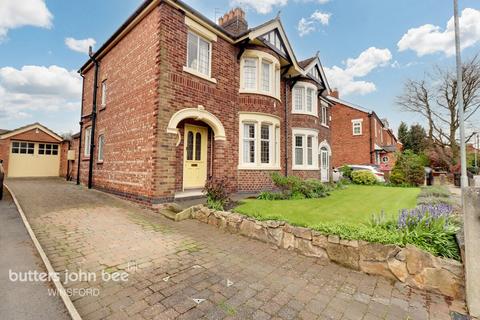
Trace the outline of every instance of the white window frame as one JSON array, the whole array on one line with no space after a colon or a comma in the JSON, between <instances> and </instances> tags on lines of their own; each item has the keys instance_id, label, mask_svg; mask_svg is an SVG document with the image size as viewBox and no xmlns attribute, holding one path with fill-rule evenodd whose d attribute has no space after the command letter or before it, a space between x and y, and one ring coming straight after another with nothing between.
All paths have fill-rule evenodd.
<instances>
[{"instance_id":1,"label":"white window frame","mask_svg":"<svg viewBox=\"0 0 480 320\"><path fill-rule=\"evenodd\" d=\"M107 101L107 85L106 81L107 81L106 79L102 81L101 86L101 107L104 108L106 107Z\"/></svg>"},{"instance_id":2,"label":"white window frame","mask_svg":"<svg viewBox=\"0 0 480 320\"><path fill-rule=\"evenodd\" d=\"M305 114L314 116L318 118L318 95L317 97L318 90L317 86L311 83L307 82L297 82L292 90L292 114ZM312 105L311 111L307 111L307 105L308 93L309 89L313 90ZM298 92L302 92L301 105L298 105L297 100L297 96Z\"/></svg>"},{"instance_id":3,"label":"white window frame","mask_svg":"<svg viewBox=\"0 0 480 320\"><path fill-rule=\"evenodd\" d=\"M85 128L84 139L84 156L86 157L90 156L91 135L91 133L92 127L90 126Z\"/></svg>"},{"instance_id":4,"label":"white window frame","mask_svg":"<svg viewBox=\"0 0 480 320\"><path fill-rule=\"evenodd\" d=\"M99 134L98 139L97 158L97 162L102 163L103 163L104 159L104 152L105 140L105 136L102 132L102 134Z\"/></svg>"},{"instance_id":5,"label":"white window frame","mask_svg":"<svg viewBox=\"0 0 480 320\"><path fill-rule=\"evenodd\" d=\"M217 41L217 36L202 26L190 19L191 18L186 17L185 22L188 26L188 30L186 42L186 59L185 64L183 67L183 71L187 72L193 75L198 77L209 81L213 83L217 83L216 79L212 78L212 55L213 47L212 42ZM188 66L189 49L188 42L188 36L190 33L198 37L197 46L197 60L198 62L200 53L199 48L199 43L201 39L209 44L209 53L208 74L205 74L199 71L199 63L197 62L197 68L192 68Z\"/></svg>"},{"instance_id":6,"label":"white window frame","mask_svg":"<svg viewBox=\"0 0 480 320\"><path fill-rule=\"evenodd\" d=\"M378 120L374 119L374 125L375 137L376 139L378 134L377 125L377 121Z\"/></svg>"},{"instance_id":7,"label":"white window frame","mask_svg":"<svg viewBox=\"0 0 480 320\"><path fill-rule=\"evenodd\" d=\"M319 152L318 145L318 130L313 129L301 128L292 128L292 170L319 170L319 161L318 152ZM303 154L303 160L302 164L297 164L296 153L296 137L302 137L303 142L302 146ZM308 144L308 137L311 137L312 141L312 145L311 149L312 155L312 163L308 165L308 155L309 151Z\"/></svg>"},{"instance_id":8,"label":"white window frame","mask_svg":"<svg viewBox=\"0 0 480 320\"><path fill-rule=\"evenodd\" d=\"M321 106L321 125L325 127L329 127L328 124L328 106L324 103L322 101Z\"/></svg>"},{"instance_id":9,"label":"white window frame","mask_svg":"<svg viewBox=\"0 0 480 320\"><path fill-rule=\"evenodd\" d=\"M359 136L363 134L363 119L353 119L352 121L351 119L352 125L352 134L355 136ZM356 125L357 126L359 126L360 132L358 133L355 132Z\"/></svg>"},{"instance_id":10,"label":"white window frame","mask_svg":"<svg viewBox=\"0 0 480 320\"><path fill-rule=\"evenodd\" d=\"M280 100L280 64L278 59L272 55L262 51L254 50L245 50L240 61L240 86L239 93L251 93L269 96ZM251 87L246 87L245 70L245 61L253 58L256 62L255 85ZM269 65L269 80L268 78L269 85L267 91L264 87L263 73L264 69L263 67L265 63Z\"/></svg>"},{"instance_id":11,"label":"white window frame","mask_svg":"<svg viewBox=\"0 0 480 320\"><path fill-rule=\"evenodd\" d=\"M280 119L271 115L259 113L255 113L241 112L239 115L239 126L240 130L239 135L239 161L238 170L280 170ZM254 125L255 131L255 158L253 163L245 161L244 155L245 149L244 143L245 139L245 125L247 124ZM262 125L269 125L269 163L262 163L261 154L261 143L263 139L261 137L261 129Z\"/></svg>"}]
</instances>

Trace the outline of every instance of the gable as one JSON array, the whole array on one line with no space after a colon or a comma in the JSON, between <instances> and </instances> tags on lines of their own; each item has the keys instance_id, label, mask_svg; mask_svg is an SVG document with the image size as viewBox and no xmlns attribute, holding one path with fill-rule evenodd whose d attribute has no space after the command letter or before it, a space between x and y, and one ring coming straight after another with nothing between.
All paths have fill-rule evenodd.
<instances>
[{"instance_id":1,"label":"gable","mask_svg":"<svg viewBox=\"0 0 480 320\"><path fill-rule=\"evenodd\" d=\"M308 77L320 84L326 89L328 94L331 92L329 85L322 66L317 51L317 55L304 69Z\"/></svg>"},{"instance_id":2,"label":"gable","mask_svg":"<svg viewBox=\"0 0 480 320\"><path fill-rule=\"evenodd\" d=\"M268 46L270 47L278 53L282 55L286 58L287 57L286 48L278 30L279 29L275 29L273 30L268 32L260 36L259 39Z\"/></svg>"},{"instance_id":3,"label":"gable","mask_svg":"<svg viewBox=\"0 0 480 320\"><path fill-rule=\"evenodd\" d=\"M46 142L59 142L63 141L63 138L59 136L52 131L45 127L37 123L25 126L11 131L0 136L0 139L4 139L8 138L12 139L25 140L37 141Z\"/></svg>"}]
</instances>

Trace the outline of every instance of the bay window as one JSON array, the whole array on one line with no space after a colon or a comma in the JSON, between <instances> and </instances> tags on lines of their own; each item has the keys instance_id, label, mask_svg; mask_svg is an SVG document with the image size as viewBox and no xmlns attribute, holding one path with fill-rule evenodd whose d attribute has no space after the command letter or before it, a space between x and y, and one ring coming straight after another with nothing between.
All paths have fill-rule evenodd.
<instances>
[{"instance_id":1,"label":"bay window","mask_svg":"<svg viewBox=\"0 0 480 320\"><path fill-rule=\"evenodd\" d=\"M311 129L297 129L292 129L293 143L293 170L318 170L318 131Z\"/></svg>"},{"instance_id":2,"label":"bay window","mask_svg":"<svg viewBox=\"0 0 480 320\"><path fill-rule=\"evenodd\" d=\"M249 113L240 113L240 132L239 169L279 170L279 165L280 145L279 141L280 137L280 122L278 118L267 114Z\"/></svg>"},{"instance_id":3,"label":"bay window","mask_svg":"<svg viewBox=\"0 0 480 320\"><path fill-rule=\"evenodd\" d=\"M278 59L271 55L262 51L252 50L246 50L244 53L240 63L241 72L240 73L241 77L240 82L240 93L251 93L267 95L280 99L280 65Z\"/></svg>"},{"instance_id":4,"label":"bay window","mask_svg":"<svg viewBox=\"0 0 480 320\"><path fill-rule=\"evenodd\" d=\"M292 113L305 114L313 115L318 117L317 108L318 101L317 94L317 89L316 85L310 83L304 82L298 82L293 89L293 107Z\"/></svg>"}]
</instances>

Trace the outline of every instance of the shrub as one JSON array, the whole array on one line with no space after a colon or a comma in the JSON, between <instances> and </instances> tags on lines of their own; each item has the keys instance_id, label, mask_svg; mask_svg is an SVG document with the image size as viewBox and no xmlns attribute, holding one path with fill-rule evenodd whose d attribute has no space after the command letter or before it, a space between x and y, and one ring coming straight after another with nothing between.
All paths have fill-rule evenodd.
<instances>
[{"instance_id":1,"label":"shrub","mask_svg":"<svg viewBox=\"0 0 480 320\"><path fill-rule=\"evenodd\" d=\"M230 193L228 192L229 186L227 179L209 178L205 186L204 191L206 193L207 201L207 206L212 209L217 210L224 210L226 205L231 201L229 197Z\"/></svg>"},{"instance_id":2,"label":"shrub","mask_svg":"<svg viewBox=\"0 0 480 320\"><path fill-rule=\"evenodd\" d=\"M396 162L391 174L390 180L392 183L396 183L401 184L405 183L417 186L423 184L425 175L424 171L425 161L425 157L421 155L417 155L410 150L407 150L403 153L398 153Z\"/></svg>"},{"instance_id":3,"label":"shrub","mask_svg":"<svg viewBox=\"0 0 480 320\"><path fill-rule=\"evenodd\" d=\"M328 193L332 188L329 186L316 179L312 179L302 180L301 178L294 176L283 176L278 173L273 173L271 177L274 184L281 192L283 196L283 199L297 199L314 198L318 198L328 196Z\"/></svg>"},{"instance_id":4,"label":"shrub","mask_svg":"<svg viewBox=\"0 0 480 320\"><path fill-rule=\"evenodd\" d=\"M258 195L257 199L262 200L280 200L285 199L285 197L283 193L273 192L262 192Z\"/></svg>"},{"instance_id":5,"label":"shrub","mask_svg":"<svg viewBox=\"0 0 480 320\"><path fill-rule=\"evenodd\" d=\"M339 171L342 173L342 177L347 179L351 180L351 175L353 171L353 169L349 166L345 166L347 165L340 167Z\"/></svg>"},{"instance_id":6,"label":"shrub","mask_svg":"<svg viewBox=\"0 0 480 320\"><path fill-rule=\"evenodd\" d=\"M377 184L376 183L377 181L374 175L371 171L365 170L360 170L356 171L353 171L351 174L352 182L356 184L369 185Z\"/></svg>"},{"instance_id":7,"label":"shrub","mask_svg":"<svg viewBox=\"0 0 480 320\"><path fill-rule=\"evenodd\" d=\"M426 186L421 188L420 197L433 197L450 198L451 194L449 190L445 187L441 186Z\"/></svg>"}]
</instances>

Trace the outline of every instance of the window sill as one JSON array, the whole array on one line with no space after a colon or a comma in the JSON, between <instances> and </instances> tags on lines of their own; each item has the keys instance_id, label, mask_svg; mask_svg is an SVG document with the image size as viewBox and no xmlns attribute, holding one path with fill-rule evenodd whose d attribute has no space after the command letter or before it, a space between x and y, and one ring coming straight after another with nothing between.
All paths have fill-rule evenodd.
<instances>
[{"instance_id":1,"label":"window sill","mask_svg":"<svg viewBox=\"0 0 480 320\"><path fill-rule=\"evenodd\" d=\"M238 170L246 170L259 171L266 170L264 171L277 170L281 170L280 166L268 166L246 165L239 165L238 168Z\"/></svg>"},{"instance_id":2,"label":"window sill","mask_svg":"<svg viewBox=\"0 0 480 320\"><path fill-rule=\"evenodd\" d=\"M81 160L82 161L89 161L90 160L89 156L83 156Z\"/></svg>"},{"instance_id":3,"label":"window sill","mask_svg":"<svg viewBox=\"0 0 480 320\"><path fill-rule=\"evenodd\" d=\"M103 160L99 160L98 162L97 160L97 164L102 164L105 162Z\"/></svg>"},{"instance_id":4,"label":"window sill","mask_svg":"<svg viewBox=\"0 0 480 320\"><path fill-rule=\"evenodd\" d=\"M241 89L240 88L239 93L244 94L256 94L269 97L276 99L281 102L281 99L278 97L272 94L265 92L254 90Z\"/></svg>"},{"instance_id":5,"label":"window sill","mask_svg":"<svg viewBox=\"0 0 480 320\"><path fill-rule=\"evenodd\" d=\"M292 114L307 115L312 116L318 118L319 116L317 114L313 113L298 111L296 111L292 110Z\"/></svg>"},{"instance_id":6,"label":"window sill","mask_svg":"<svg viewBox=\"0 0 480 320\"><path fill-rule=\"evenodd\" d=\"M106 104L104 105L100 105L99 111L102 111L106 109Z\"/></svg>"},{"instance_id":7,"label":"window sill","mask_svg":"<svg viewBox=\"0 0 480 320\"><path fill-rule=\"evenodd\" d=\"M322 126L326 128L331 128L327 125L322 123L321 126Z\"/></svg>"},{"instance_id":8,"label":"window sill","mask_svg":"<svg viewBox=\"0 0 480 320\"><path fill-rule=\"evenodd\" d=\"M291 169L294 171L317 171L321 169L318 167L310 167L312 166L306 167L295 166Z\"/></svg>"},{"instance_id":9,"label":"window sill","mask_svg":"<svg viewBox=\"0 0 480 320\"><path fill-rule=\"evenodd\" d=\"M191 74L195 76L211 82L216 84L217 82L217 80L201 73L195 70L185 66L183 66L183 71Z\"/></svg>"}]
</instances>

